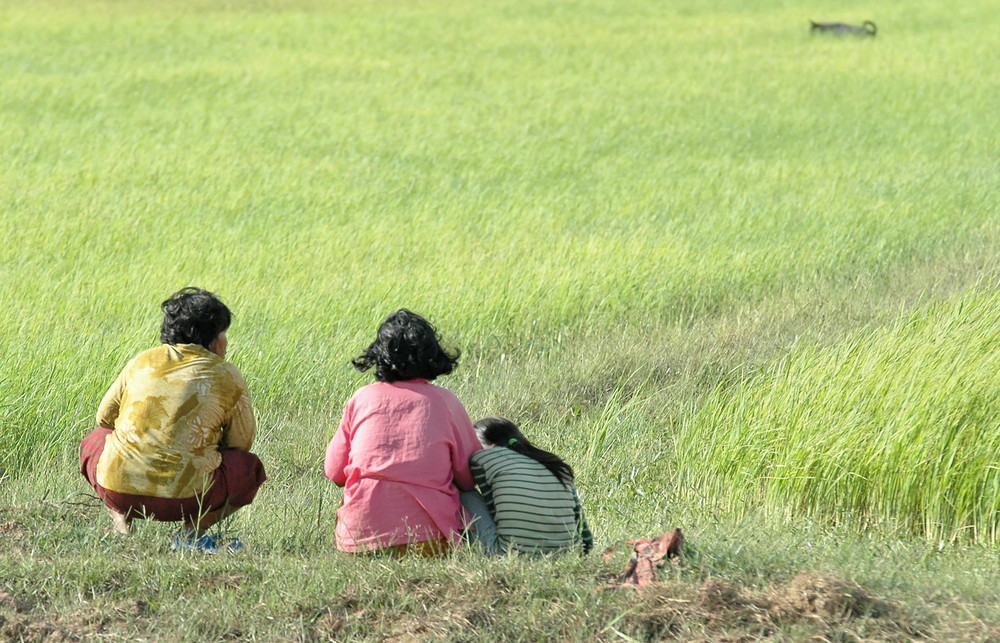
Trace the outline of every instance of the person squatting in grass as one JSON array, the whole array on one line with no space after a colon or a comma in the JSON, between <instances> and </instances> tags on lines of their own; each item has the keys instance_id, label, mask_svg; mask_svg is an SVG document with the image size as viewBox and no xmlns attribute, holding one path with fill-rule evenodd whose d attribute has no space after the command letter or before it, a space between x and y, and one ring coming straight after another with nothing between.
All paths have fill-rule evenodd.
<instances>
[{"instance_id":1,"label":"person squatting in grass","mask_svg":"<svg viewBox=\"0 0 1000 643\"><path fill-rule=\"evenodd\" d=\"M474 428L484 449L473 454L470 461L472 473L482 495L473 491L462 493L462 503L474 517L475 536L484 552L489 554L515 551L525 553L551 553L581 546L585 554L593 548L593 538L586 521L574 482L573 468L558 456L534 446L513 422L503 418L489 417L476 422Z\"/></svg>"},{"instance_id":2,"label":"person squatting in grass","mask_svg":"<svg viewBox=\"0 0 1000 643\"><path fill-rule=\"evenodd\" d=\"M81 444L81 472L110 511L116 531L130 533L135 517L183 524L185 528L174 535L172 548L212 552L222 549L234 550L243 547L236 538L213 538L204 531L241 507L250 504L267 476L260 459L250 451L257 427L244 379L236 367L225 360L228 343L226 333L231 321L231 311L211 292L187 287L160 304L164 316L161 329L161 345L142 352L128 362L102 400L96 417L97 427Z\"/></svg>"},{"instance_id":3,"label":"person squatting in grass","mask_svg":"<svg viewBox=\"0 0 1000 643\"><path fill-rule=\"evenodd\" d=\"M427 320L403 308L387 317L380 327L375 341L351 363L360 371L374 370L375 382L359 389L346 403L341 421L325 453L324 474L345 491L335 530L337 548L346 552L383 552L391 554L442 555L459 544L466 521L459 500L459 489L470 490L474 485L468 459L480 446L465 408L452 392L430 383L437 377L451 373L458 362L458 353L449 353L441 347L437 332Z\"/></svg>"}]
</instances>

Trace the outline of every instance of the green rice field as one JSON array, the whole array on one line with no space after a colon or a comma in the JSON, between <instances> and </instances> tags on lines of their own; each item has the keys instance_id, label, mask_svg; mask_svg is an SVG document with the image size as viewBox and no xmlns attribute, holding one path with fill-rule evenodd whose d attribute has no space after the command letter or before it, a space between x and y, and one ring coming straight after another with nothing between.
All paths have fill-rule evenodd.
<instances>
[{"instance_id":1,"label":"green rice field","mask_svg":"<svg viewBox=\"0 0 1000 643\"><path fill-rule=\"evenodd\" d=\"M847 3L527 0L474 3L457 0L0 1L0 622L0 640L867 640L999 640L1000 618L1000 133L996 6L987 0ZM427 316L462 357L457 371L437 382L457 393L473 418L502 414L572 465L598 550L588 557L484 559L466 551L440 561L355 558L336 552L332 534L341 492L322 476L322 457L348 396L372 377L350 367L386 315L403 306ZM188 284L216 292L234 312L228 357L247 379L259 425L255 447L270 476L256 501L224 525L248 545L240 555L198 558L169 551L170 525L147 523L120 539L78 469L78 443L92 427L100 398L129 358L158 342L161 300ZM651 591L602 590L625 566L629 541L676 528L685 530L687 551ZM809 20L878 23L875 38L810 34Z\"/></svg>"}]
</instances>

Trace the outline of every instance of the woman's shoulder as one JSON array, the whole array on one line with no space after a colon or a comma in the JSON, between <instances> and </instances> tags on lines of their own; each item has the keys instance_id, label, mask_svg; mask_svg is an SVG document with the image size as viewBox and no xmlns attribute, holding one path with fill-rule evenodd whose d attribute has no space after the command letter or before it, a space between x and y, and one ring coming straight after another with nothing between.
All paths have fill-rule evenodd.
<instances>
[{"instance_id":1,"label":"woman's shoulder","mask_svg":"<svg viewBox=\"0 0 1000 643\"><path fill-rule=\"evenodd\" d=\"M195 377L208 376L214 384L233 389L237 392L245 392L247 388L246 381L239 368L232 362L218 355L199 345L193 344L181 344L177 345L163 345L172 352L172 359L187 366Z\"/></svg>"},{"instance_id":2,"label":"woman's shoulder","mask_svg":"<svg viewBox=\"0 0 1000 643\"><path fill-rule=\"evenodd\" d=\"M245 380L240 370L235 365L230 362L223 360L216 367L233 385L241 389L246 389L247 387Z\"/></svg>"},{"instance_id":3,"label":"woman's shoulder","mask_svg":"<svg viewBox=\"0 0 1000 643\"><path fill-rule=\"evenodd\" d=\"M135 355L132 359L128 361L125 367L125 371L130 371L146 369L151 369L155 371L162 369L164 364L168 361L168 345L162 344L144 350Z\"/></svg>"},{"instance_id":4,"label":"woman's shoulder","mask_svg":"<svg viewBox=\"0 0 1000 643\"><path fill-rule=\"evenodd\" d=\"M357 399L377 397L381 397L392 394L392 384L384 382L376 381L363 386L355 390L351 398Z\"/></svg>"},{"instance_id":5,"label":"woman's shoulder","mask_svg":"<svg viewBox=\"0 0 1000 643\"><path fill-rule=\"evenodd\" d=\"M391 384L383 382L373 382L357 389L348 399L347 404L355 406L373 404L380 404L392 398L396 395Z\"/></svg>"},{"instance_id":6,"label":"woman's shoulder","mask_svg":"<svg viewBox=\"0 0 1000 643\"><path fill-rule=\"evenodd\" d=\"M347 403L353 406L405 404L409 408L448 408L452 413L467 417L462 404L454 393L424 380L407 380L394 382L375 382L357 389Z\"/></svg>"},{"instance_id":7,"label":"woman's shoulder","mask_svg":"<svg viewBox=\"0 0 1000 643\"><path fill-rule=\"evenodd\" d=\"M432 394L451 403L461 404L461 403L457 395L451 390L427 381L425 380L416 380L423 383L423 385L430 388L426 390L432 391Z\"/></svg>"},{"instance_id":8,"label":"woman's shoulder","mask_svg":"<svg viewBox=\"0 0 1000 643\"><path fill-rule=\"evenodd\" d=\"M414 379L391 382L376 382L363 387L357 393L364 391L368 394L392 396L415 396L446 400L450 402L459 402L457 396L450 390L435 384L425 379Z\"/></svg>"}]
</instances>

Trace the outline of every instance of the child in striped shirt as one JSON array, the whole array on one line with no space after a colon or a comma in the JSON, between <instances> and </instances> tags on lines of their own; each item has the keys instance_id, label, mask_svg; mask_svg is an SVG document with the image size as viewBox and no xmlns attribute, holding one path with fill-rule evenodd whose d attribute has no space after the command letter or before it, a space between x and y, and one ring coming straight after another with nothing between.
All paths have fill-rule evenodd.
<instances>
[{"instance_id":1,"label":"child in striped shirt","mask_svg":"<svg viewBox=\"0 0 1000 643\"><path fill-rule=\"evenodd\" d=\"M461 501L474 517L475 538L486 553L516 551L526 553L548 553L580 546L586 554L593 546L593 538L586 522L575 486L573 469L559 457L532 445L514 423L503 418L491 417L476 422L474 427L484 449L473 454L470 459L470 468L481 493L463 492Z\"/></svg>"}]
</instances>

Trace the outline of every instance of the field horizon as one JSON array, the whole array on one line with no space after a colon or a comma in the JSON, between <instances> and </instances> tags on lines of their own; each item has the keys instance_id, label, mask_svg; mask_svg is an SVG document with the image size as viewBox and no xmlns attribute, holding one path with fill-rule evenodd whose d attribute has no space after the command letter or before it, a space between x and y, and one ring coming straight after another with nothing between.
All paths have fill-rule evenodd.
<instances>
[{"instance_id":1,"label":"field horizon","mask_svg":"<svg viewBox=\"0 0 1000 643\"><path fill-rule=\"evenodd\" d=\"M48 0L0 6L0 223L0 604L0 640L67 640L995 640L1000 637L1000 444L995 435L1000 414L1000 253L998 85L991 80L999 37L989 2L804 6L775 0L759 5L535 0L472 5L450 0L322 3L309 0L149 3ZM474 419L499 414L518 422L532 440L570 461L598 547L590 557L483 559L464 551L442 561L355 558L335 552L332 532L341 492L321 476L322 454L350 394L372 379L349 366L386 315L403 306L427 316L462 355L458 369L437 383L456 392ZM107 532L111 522L78 473L78 442L91 428L99 399L130 357L158 343L159 302L188 284L216 291L234 312L229 357L247 379L259 426L255 447L270 475L256 502L223 525L248 545L240 556L190 557L168 551L171 526L144 522L128 540ZM628 541L676 528L686 532L687 551L648 592L604 590L628 560ZM876 21L875 39L809 35L810 20Z\"/></svg>"}]
</instances>

